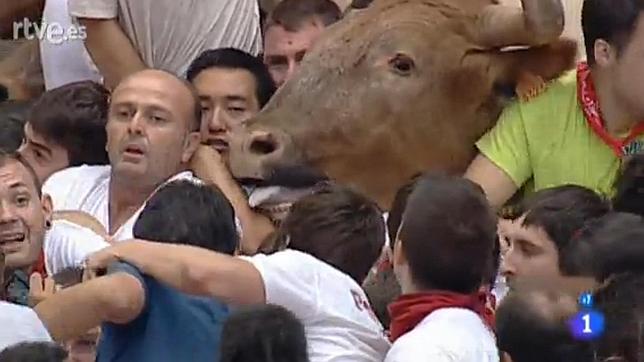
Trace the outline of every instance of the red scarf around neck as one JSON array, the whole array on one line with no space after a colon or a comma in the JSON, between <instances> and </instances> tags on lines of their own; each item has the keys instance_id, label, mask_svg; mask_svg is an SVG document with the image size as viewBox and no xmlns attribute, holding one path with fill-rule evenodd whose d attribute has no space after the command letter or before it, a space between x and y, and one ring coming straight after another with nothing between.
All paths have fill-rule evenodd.
<instances>
[{"instance_id":1,"label":"red scarf around neck","mask_svg":"<svg viewBox=\"0 0 644 362\"><path fill-rule=\"evenodd\" d=\"M626 138L622 139L613 138L606 130L594 84L592 78L590 68L587 63L583 62L577 66L577 75L578 99L584 115L589 125L593 131L607 146L611 148L619 159L630 154L627 150L632 141L644 132L644 122L640 122L631 130Z\"/></svg>"},{"instance_id":2,"label":"red scarf around neck","mask_svg":"<svg viewBox=\"0 0 644 362\"><path fill-rule=\"evenodd\" d=\"M494 331L494 314L491 308L487 307L488 293L480 292L468 295L445 291L433 291L422 293L401 295L396 301L389 305L389 312L391 317L390 332L390 339L393 343L400 337L414 328L426 317L433 312L440 309L449 308L459 308L468 309L479 315L487 326Z\"/></svg>"}]
</instances>

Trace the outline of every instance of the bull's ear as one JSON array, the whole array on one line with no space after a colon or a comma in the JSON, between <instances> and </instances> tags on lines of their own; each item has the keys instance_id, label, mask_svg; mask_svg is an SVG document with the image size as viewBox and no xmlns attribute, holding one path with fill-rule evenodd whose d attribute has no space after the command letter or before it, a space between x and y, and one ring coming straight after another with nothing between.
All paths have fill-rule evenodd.
<instances>
[{"instance_id":1,"label":"bull's ear","mask_svg":"<svg viewBox=\"0 0 644 362\"><path fill-rule=\"evenodd\" d=\"M519 50L507 51L502 52L496 55L492 64L494 64L496 76L496 83L501 84L512 85L520 89L522 81L533 81L536 79L542 79L548 81L557 78L565 72L574 68L577 51L577 45L575 41L565 39L561 39L553 43L543 46Z\"/></svg>"}]
</instances>

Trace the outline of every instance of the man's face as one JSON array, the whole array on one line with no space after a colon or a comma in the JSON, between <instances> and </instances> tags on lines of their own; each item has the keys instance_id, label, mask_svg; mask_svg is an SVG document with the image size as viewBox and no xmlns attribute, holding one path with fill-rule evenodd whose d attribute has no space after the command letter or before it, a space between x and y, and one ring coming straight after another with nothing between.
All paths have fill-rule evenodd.
<instances>
[{"instance_id":1,"label":"man's face","mask_svg":"<svg viewBox=\"0 0 644 362\"><path fill-rule=\"evenodd\" d=\"M54 173L68 167L70 162L67 151L61 146L44 138L43 136L35 132L28 121L24 126L25 137L23 143L19 149L19 152L29 163L35 171L41 185Z\"/></svg>"},{"instance_id":2,"label":"man's face","mask_svg":"<svg viewBox=\"0 0 644 362\"><path fill-rule=\"evenodd\" d=\"M245 121L260 111L260 106L257 97L257 83L252 73L244 69L210 68L201 72L194 78L193 83L198 92L202 109L204 116L202 120L200 129L202 142L210 145L225 156L228 152L230 132Z\"/></svg>"},{"instance_id":3,"label":"man's face","mask_svg":"<svg viewBox=\"0 0 644 362\"><path fill-rule=\"evenodd\" d=\"M614 81L614 90L618 98L631 116L639 118L632 121L641 121L644 116L644 99L642 96L644 93L644 63L644 12L639 18L636 28L629 42L615 58L610 66L610 70Z\"/></svg>"},{"instance_id":4,"label":"man's face","mask_svg":"<svg viewBox=\"0 0 644 362\"><path fill-rule=\"evenodd\" d=\"M191 157L199 143L199 134L194 128L194 101L190 92L183 83L162 72L147 70L139 73L127 79L116 88L113 94L106 128L108 153L114 176L128 178L144 185L155 185L164 181L181 170Z\"/></svg>"},{"instance_id":5,"label":"man's face","mask_svg":"<svg viewBox=\"0 0 644 362\"><path fill-rule=\"evenodd\" d=\"M507 243L508 247L502 259L501 268L502 274L511 282L514 277L560 275L558 251L554 243L541 227L531 226L522 226L524 218L523 216L509 224L505 224L503 235Z\"/></svg>"},{"instance_id":6,"label":"man's face","mask_svg":"<svg viewBox=\"0 0 644 362\"><path fill-rule=\"evenodd\" d=\"M39 198L33 177L27 169L20 162L10 160L0 167L0 250L6 255L6 267L11 270L29 267L36 262L40 254L45 231L45 220L51 220L51 200L47 197Z\"/></svg>"},{"instance_id":7,"label":"man's face","mask_svg":"<svg viewBox=\"0 0 644 362\"><path fill-rule=\"evenodd\" d=\"M298 31L290 32L280 25L275 25L271 26L266 30L264 48L264 62L268 68L278 88L293 76L306 52L311 48L315 41L324 30L324 26L317 21L305 23Z\"/></svg>"}]
</instances>

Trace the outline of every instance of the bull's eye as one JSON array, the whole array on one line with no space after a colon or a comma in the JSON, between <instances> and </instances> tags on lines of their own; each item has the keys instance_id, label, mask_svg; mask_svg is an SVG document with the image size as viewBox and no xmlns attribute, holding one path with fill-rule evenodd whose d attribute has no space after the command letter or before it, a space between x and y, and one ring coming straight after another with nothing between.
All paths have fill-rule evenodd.
<instances>
[{"instance_id":1,"label":"bull's eye","mask_svg":"<svg viewBox=\"0 0 644 362\"><path fill-rule=\"evenodd\" d=\"M398 54L391 59L389 63L392 70L398 74L404 76L410 75L412 71L415 67L414 61L408 56L404 54Z\"/></svg>"}]
</instances>

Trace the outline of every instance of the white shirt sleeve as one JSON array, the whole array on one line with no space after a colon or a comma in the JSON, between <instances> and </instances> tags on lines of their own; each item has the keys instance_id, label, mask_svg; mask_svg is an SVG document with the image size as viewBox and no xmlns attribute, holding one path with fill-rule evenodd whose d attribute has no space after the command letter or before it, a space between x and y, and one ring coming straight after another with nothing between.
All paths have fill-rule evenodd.
<instances>
[{"instance_id":1,"label":"white shirt sleeve","mask_svg":"<svg viewBox=\"0 0 644 362\"><path fill-rule=\"evenodd\" d=\"M51 338L46 328L35 312L31 308L0 301L0 351L15 344L23 342L50 342Z\"/></svg>"},{"instance_id":2,"label":"white shirt sleeve","mask_svg":"<svg viewBox=\"0 0 644 362\"><path fill-rule=\"evenodd\" d=\"M68 4L70 13L73 16L80 18L107 19L112 19L117 17L118 13L118 0L69 0Z\"/></svg>"},{"instance_id":3,"label":"white shirt sleeve","mask_svg":"<svg viewBox=\"0 0 644 362\"><path fill-rule=\"evenodd\" d=\"M48 275L53 275L67 268L80 266L87 256L110 245L99 235L88 229L64 220L55 220L52 225L45 238L43 247L45 256L45 264Z\"/></svg>"},{"instance_id":4,"label":"white shirt sleeve","mask_svg":"<svg viewBox=\"0 0 644 362\"><path fill-rule=\"evenodd\" d=\"M318 270L320 262L308 255L290 250L287 250L270 255L257 255L244 259L252 263L260 272L264 285L266 297L266 303L279 305L289 310L304 322L313 319L318 313L318 296L320 277Z\"/></svg>"}]
</instances>

